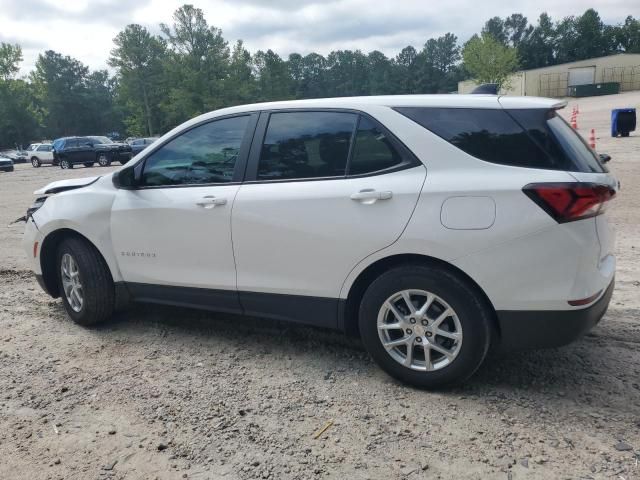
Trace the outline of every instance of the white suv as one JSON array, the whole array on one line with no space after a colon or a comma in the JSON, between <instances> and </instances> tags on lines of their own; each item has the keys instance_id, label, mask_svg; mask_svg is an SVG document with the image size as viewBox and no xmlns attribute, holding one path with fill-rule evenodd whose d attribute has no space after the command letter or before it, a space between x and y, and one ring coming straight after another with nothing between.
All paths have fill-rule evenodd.
<instances>
[{"instance_id":1,"label":"white suv","mask_svg":"<svg viewBox=\"0 0 640 480\"><path fill-rule=\"evenodd\" d=\"M127 300L184 306L285 320L338 329L359 335L374 359L389 374L413 385L434 387L469 377L480 366L491 344L513 349L558 346L578 338L599 321L608 307L614 283L613 233L603 212L619 187L595 154L556 112L564 103L548 99L469 95L346 98L283 102L233 107L202 115L169 132L119 170L106 176L54 182L36 193L42 195L29 211L24 244L42 288L53 297L61 296L70 318L85 326L102 321Z\"/></svg>"}]
</instances>

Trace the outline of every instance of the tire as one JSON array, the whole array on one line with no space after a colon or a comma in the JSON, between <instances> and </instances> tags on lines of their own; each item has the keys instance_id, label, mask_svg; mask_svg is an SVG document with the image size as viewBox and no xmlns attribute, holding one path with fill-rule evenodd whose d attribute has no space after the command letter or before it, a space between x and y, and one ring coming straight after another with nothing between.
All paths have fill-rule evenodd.
<instances>
[{"instance_id":1,"label":"tire","mask_svg":"<svg viewBox=\"0 0 640 480\"><path fill-rule=\"evenodd\" d=\"M436 388L462 382L467 379L480 367L489 349L491 337L490 329L492 312L476 289L450 270L437 266L407 266L390 269L372 282L363 295L359 310L359 327L363 343L372 357L385 372L403 382L421 388ZM429 298L436 298L427 309L426 317L405 315L410 312L400 293L410 289L409 298L416 309L426 303ZM412 351L411 368L399 362L407 360L408 346L403 344L388 350L383 344L383 339L388 342L410 339ZM454 315L445 316L439 328L432 322L442 315L447 307L453 310ZM378 329L378 322L384 324L397 322L401 329ZM402 321L386 305L388 300L393 301ZM449 352L450 356L444 356L443 350ZM430 360L427 364L427 347ZM432 297L422 295L428 292ZM432 370L427 371L428 364ZM403 347L405 354L402 359Z\"/></svg>"},{"instance_id":2,"label":"tire","mask_svg":"<svg viewBox=\"0 0 640 480\"><path fill-rule=\"evenodd\" d=\"M621 132L621 137L629 137L630 133L631 132L623 132L622 134Z\"/></svg>"},{"instance_id":3,"label":"tire","mask_svg":"<svg viewBox=\"0 0 640 480\"><path fill-rule=\"evenodd\" d=\"M56 265L59 291L66 311L73 321L84 326L91 326L102 322L110 318L114 310L115 302L115 291L113 281L108 268L105 262L93 245L82 239L70 237L62 241L57 251ZM72 294L68 295L64 285L67 280L63 271L63 261L68 262L67 256L71 257L78 273L77 277L81 286L79 294L83 300L78 305L77 298Z\"/></svg>"},{"instance_id":4,"label":"tire","mask_svg":"<svg viewBox=\"0 0 640 480\"><path fill-rule=\"evenodd\" d=\"M41 164L40 160L36 157L32 157L31 159L31 163L34 168L37 168L41 166Z\"/></svg>"},{"instance_id":5,"label":"tire","mask_svg":"<svg viewBox=\"0 0 640 480\"><path fill-rule=\"evenodd\" d=\"M87 162L83 164L86 168L89 168L94 166L94 162Z\"/></svg>"},{"instance_id":6,"label":"tire","mask_svg":"<svg viewBox=\"0 0 640 480\"><path fill-rule=\"evenodd\" d=\"M97 156L97 160L98 164L102 167L105 167L110 166L111 162L109 158L106 153L101 153Z\"/></svg>"},{"instance_id":7,"label":"tire","mask_svg":"<svg viewBox=\"0 0 640 480\"><path fill-rule=\"evenodd\" d=\"M73 169L74 166L72 162L71 162L67 159L63 159L59 161L60 168L65 169Z\"/></svg>"}]
</instances>

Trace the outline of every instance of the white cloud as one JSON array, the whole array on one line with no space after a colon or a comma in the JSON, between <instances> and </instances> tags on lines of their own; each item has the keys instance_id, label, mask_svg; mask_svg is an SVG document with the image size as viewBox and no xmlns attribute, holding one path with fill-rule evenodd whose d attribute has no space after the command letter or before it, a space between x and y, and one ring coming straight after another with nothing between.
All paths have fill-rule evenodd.
<instances>
[{"instance_id":1,"label":"white cloud","mask_svg":"<svg viewBox=\"0 0 640 480\"><path fill-rule=\"evenodd\" d=\"M523 13L533 23L544 10L557 20L569 15L579 15L588 7L580 0L546 0L513 2L464 0L452 0L437 3L424 0L373 1L369 0L201 0L86 0L61 2L57 0L0 0L0 40L22 44L25 60L21 68L24 75L32 69L39 53L49 49L77 58L94 69L105 68L114 36L129 23L141 23L157 33L159 22L171 23L172 12L188 1L203 9L209 23L222 29L230 45L240 37L251 51L270 48L284 56L292 52L307 53L314 51L325 54L334 49L359 48L366 52L377 49L391 56L407 45L422 46L427 39L452 31L462 41L481 29L485 21L492 16L506 16L514 12ZM588 5L598 10L605 23L621 23L627 15L634 14L630 5L636 1L610 0L595 0Z\"/></svg>"}]
</instances>

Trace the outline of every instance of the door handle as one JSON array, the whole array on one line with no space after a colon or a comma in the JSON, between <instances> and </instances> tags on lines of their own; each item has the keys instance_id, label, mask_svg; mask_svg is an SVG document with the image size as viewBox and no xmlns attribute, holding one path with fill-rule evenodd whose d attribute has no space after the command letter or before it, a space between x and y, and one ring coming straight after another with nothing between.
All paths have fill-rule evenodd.
<instances>
[{"instance_id":1,"label":"door handle","mask_svg":"<svg viewBox=\"0 0 640 480\"><path fill-rule=\"evenodd\" d=\"M202 207L206 209L210 209L216 206L220 205L224 205L228 202L226 198L217 198L211 195L212 196L205 196L202 201L196 203L196 205Z\"/></svg>"},{"instance_id":2,"label":"door handle","mask_svg":"<svg viewBox=\"0 0 640 480\"><path fill-rule=\"evenodd\" d=\"M393 194L391 191L378 191L374 189L363 189L358 192L354 193L350 196L351 200L360 201L363 203L368 204L374 203L379 200L387 200L392 198Z\"/></svg>"}]
</instances>

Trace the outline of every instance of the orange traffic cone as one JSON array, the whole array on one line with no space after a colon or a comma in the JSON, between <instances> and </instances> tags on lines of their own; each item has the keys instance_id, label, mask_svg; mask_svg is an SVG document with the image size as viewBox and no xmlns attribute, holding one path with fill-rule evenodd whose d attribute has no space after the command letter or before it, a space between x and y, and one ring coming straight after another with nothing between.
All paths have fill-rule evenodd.
<instances>
[{"instance_id":1,"label":"orange traffic cone","mask_svg":"<svg viewBox=\"0 0 640 480\"><path fill-rule=\"evenodd\" d=\"M596 146L596 140L595 133L595 129L591 129L589 140L589 145L591 148L595 150Z\"/></svg>"},{"instance_id":2,"label":"orange traffic cone","mask_svg":"<svg viewBox=\"0 0 640 480\"><path fill-rule=\"evenodd\" d=\"M574 115L572 115L570 124L573 129L576 130L578 129L577 121L577 117L574 113Z\"/></svg>"}]
</instances>

